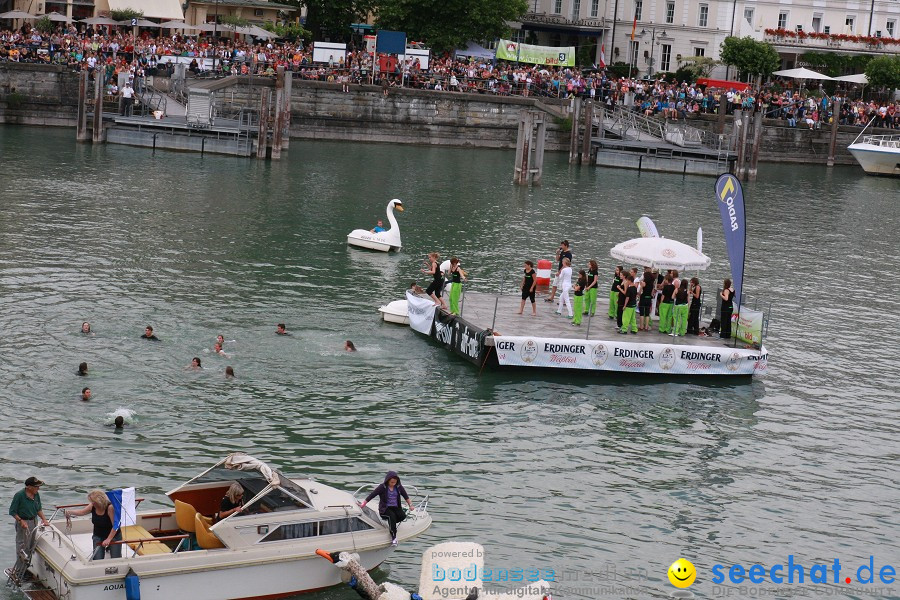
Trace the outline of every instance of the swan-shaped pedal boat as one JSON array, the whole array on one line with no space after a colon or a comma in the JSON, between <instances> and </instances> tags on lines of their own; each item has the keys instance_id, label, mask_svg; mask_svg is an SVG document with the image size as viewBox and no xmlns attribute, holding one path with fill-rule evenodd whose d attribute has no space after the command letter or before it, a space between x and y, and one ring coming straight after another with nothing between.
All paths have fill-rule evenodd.
<instances>
[{"instance_id":1,"label":"swan-shaped pedal boat","mask_svg":"<svg viewBox=\"0 0 900 600\"><path fill-rule=\"evenodd\" d=\"M390 225L389 229L385 231L374 233L370 230L360 229L353 230L347 237L347 241L349 245L385 252L400 250L401 246L401 240L399 228L394 213L395 208L398 212L404 212L402 200L394 199L388 203L386 210L387 218Z\"/></svg>"}]
</instances>

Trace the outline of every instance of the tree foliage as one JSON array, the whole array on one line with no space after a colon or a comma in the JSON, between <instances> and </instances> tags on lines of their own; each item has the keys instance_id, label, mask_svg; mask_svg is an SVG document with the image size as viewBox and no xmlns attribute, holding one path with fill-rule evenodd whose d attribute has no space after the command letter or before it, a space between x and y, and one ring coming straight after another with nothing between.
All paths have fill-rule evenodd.
<instances>
[{"instance_id":1,"label":"tree foliage","mask_svg":"<svg viewBox=\"0 0 900 600\"><path fill-rule=\"evenodd\" d=\"M301 25L294 23L286 23L284 24L276 23L269 21L262 26L267 30L276 34L279 38L283 38L293 42L299 39L312 39L311 33Z\"/></svg>"},{"instance_id":2,"label":"tree foliage","mask_svg":"<svg viewBox=\"0 0 900 600\"><path fill-rule=\"evenodd\" d=\"M900 88L900 56L882 56L871 60L866 67L865 73L869 81L869 84L876 88L882 88L889 91Z\"/></svg>"},{"instance_id":3,"label":"tree foliage","mask_svg":"<svg viewBox=\"0 0 900 600\"><path fill-rule=\"evenodd\" d=\"M771 44L757 41L749 37L740 38L735 36L729 36L722 42L720 55L722 63L736 67L739 72L745 75L768 76L780 66L780 56Z\"/></svg>"},{"instance_id":4,"label":"tree foliage","mask_svg":"<svg viewBox=\"0 0 900 600\"><path fill-rule=\"evenodd\" d=\"M305 28L315 40L327 40L335 42L349 41L351 35L350 24L355 23L365 22L368 14L374 10L376 0L282 0L282 4L287 4L298 8L305 7L307 11Z\"/></svg>"},{"instance_id":5,"label":"tree foliage","mask_svg":"<svg viewBox=\"0 0 900 600\"><path fill-rule=\"evenodd\" d=\"M245 27L249 25L249 21L246 19L231 15L226 15L219 18L220 24L233 28L241 27Z\"/></svg>"},{"instance_id":6,"label":"tree foliage","mask_svg":"<svg viewBox=\"0 0 900 600\"><path fill-rule=\"evenodd\" d=\"M677 82L685 81L689 83L694 83L699 77L708 77L712 69L720 63L710 57L700 56L690 56L682 59L681 64L674 76Z\"/></svg>"},{"instance_id":7,"label":"tree foliage","mask_svg":"<svg viewBox=\"0 0 900 600\"><path fill-rule=\"evenodd\" d=\"M815 52L806 52L799 57L809 65L812 69L832 77L840 76L849 70L857 70L864 69L867 64L872 58L870 55L855 55L853 56L835 53Z\"/></svg>"},{"instance_id":8,"label":"tree foliage","mask_svg":"<svg viewBox=\"0 0 900 600\"><path fill-rule=\"evenodd\" d=\"M34 27L36 29L40 32L46 34L52 32L54 26L52 22L48 16L43 16L35 22Z\"/></svg>"},{"instance_id":9,"label":"tree foliage","mask_svg":"<svg viewBox=\"0 0 900 600\"><path fill-rule=\"evenodd\" d=\"M437 52L449 51L464 46L468 40L482 41L507 36L509 32L508 21L515 21L527 11L529 3L523 0L380 0L377 9L377 24L381 28L406 32L408 39L421 41Z\"/></svg>"},{"instance_id":10,"label":"tree foliage","mask_svg":"<svg viewBox=\"0 0 900 600\"><path fill-rule=\"evenodd\" d=\"M118 9L110 10L110 18L117 21L130 21L133 19L139 19L144 17L144 13L130 8Z\"/></svg>"}]
</instances>

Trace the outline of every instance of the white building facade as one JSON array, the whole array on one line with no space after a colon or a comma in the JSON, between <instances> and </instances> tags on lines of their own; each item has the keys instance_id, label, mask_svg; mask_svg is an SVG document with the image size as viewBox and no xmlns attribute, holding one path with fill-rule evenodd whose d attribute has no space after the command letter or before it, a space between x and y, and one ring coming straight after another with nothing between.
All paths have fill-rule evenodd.
<instances>
[{"instance_id":1,"label":"white building facade","mask_svg":"<svg viewBox=\"0 0 900 600\"><path fill-rule=\"evenodd\" d=\"M719 60L720 44L730 35L749 36L773 43L781 55L784 69L794 67L804 52L824 52L894 54L900 53L900 0L644 0L529 0L529 11L514 27L513 35L517 41L553 46L577 46L580 63L600 62L602 48L606 64L620 63L631 64L634 72L642 76L662 72L675 72L685 57L704 56ZM720 66L712 76L724 76L725 68Z\"/></svg>"}]
</instances>

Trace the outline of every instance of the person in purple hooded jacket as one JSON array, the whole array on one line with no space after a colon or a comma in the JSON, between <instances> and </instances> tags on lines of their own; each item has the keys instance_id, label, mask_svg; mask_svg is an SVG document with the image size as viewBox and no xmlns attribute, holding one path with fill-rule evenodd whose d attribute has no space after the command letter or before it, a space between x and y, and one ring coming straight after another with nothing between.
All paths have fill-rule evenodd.
<instances>
[{"instance_id":1,"label":"person in purple hooded jacket","mask_svg":"<svg viewBox=\"0 0 900 600\"><path fill-rule=\"evenodd\" d=\"M401 496L408 503L410 510L414 510L413 504L404 488L400 482L398 474L394 471L388 471L382 484L378 485L366 498L360 505L361 509L365 507L367 503L375 497L379 496L379 513L382 518L387 519L392 540L392 545L396 546L398 542L397 537L397 525L407 517L400 504Z\"/></svg>"}]
</instances>

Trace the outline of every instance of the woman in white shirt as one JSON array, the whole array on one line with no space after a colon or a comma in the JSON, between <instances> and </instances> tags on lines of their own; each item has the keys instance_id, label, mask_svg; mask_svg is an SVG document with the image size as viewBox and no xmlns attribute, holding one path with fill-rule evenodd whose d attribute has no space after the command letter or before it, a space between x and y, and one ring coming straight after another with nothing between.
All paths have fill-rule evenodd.
<instances>
[{"instance_id":1,"label":"woman in white shirt","mask_svg":"<svg viewBox=\"0 0 900 600\"><path fill-rule=\"evenodd\" d=\"M558 275L558 282L560 293L559 297L557 314L562 314L562 310L564 303L567 309L569 318L573 317L573 310L570 298L569 292L571 288L571 284L572 272L570 259L566 258L563 261L563 266Z\"/></svg>"}]
</instances>

